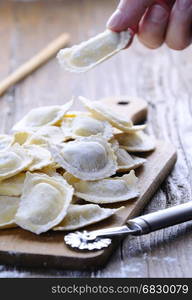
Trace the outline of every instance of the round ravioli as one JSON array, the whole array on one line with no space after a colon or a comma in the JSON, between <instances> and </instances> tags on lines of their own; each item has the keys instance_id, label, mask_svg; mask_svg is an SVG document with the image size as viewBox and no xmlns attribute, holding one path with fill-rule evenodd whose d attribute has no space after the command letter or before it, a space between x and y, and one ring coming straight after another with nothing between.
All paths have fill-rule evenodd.
<instances>
[{"instance_id":1,"label":"round ravioli","mask_svg":"<svg viewBox=\"0 0 192 300\"><path fill-rule=\"evenodd\" d=\"M102 62L118 52L125 47L128 43L131 37L129 31L114 32L110 30L107 30L94 37L78 45L73 46L73 47L60 50L57 56L60 64L67 70L73 72L84 72L92 68L98 64Z\"/></svg>"},{"instance_id":2,"label":"round ravioli","mask_svg":"<svg viewBox=\"0 0 192 300\"><path fill-rule=\"evenodd\" d=\"M12 177L6 179L2 181L0 181L0 195L11 196L20 196L22 193L24 182L26 174L24 173L20 173Z\"/></svg>"},{"instance_id":3,"label":"round ravioli","mask_svg":"<svg viewBox=\"0 0 192 300\"><path fill-rule=\"evenodd\" d=\"M124 132L130 132L135 131L142 130L147 126L145 125L133 125L132 121L130 120L125 119L122 115L120 115L113 111L107 106L99 101L91 101L83 97L79 97L80 100L87 109L91 112L93 117L100 120L107 121L114 127Z\"/></svg>"},{"instance_id":4,"label":"round ravioli","mask_svg":"<svg viewBox=\"0 0 192 300\"><path fill-rule=\"evenodd\" d=\"M73 101L71 101L61 106L58 105L54 106L50 106L40 107L33 109L20 121L16 124L14 126L12 129L14 131L20 131L28 129L29 130L36 130L40 127L48 125L54 125L59 123L62 119L67 111L69 110L73 103Z\"/></svg>"},{"instance_id":5,"label":"round ravioli","mask_svg":"<svg viewBox=\"0 0 192 300\"><path fill-rule=\"evenodd\" d=\"M19 145L17 144L16 144L11 147L5 150L0 152L0 180L2 180L13 176L19 173L24 170L31 164L33 159L31 155Z\"/></svg>"},{"instance_id":6,"label":"round ravioli","mask_svg":"<svg viewBox=\"0 0 192 300\"><path fill-rule=\"evenodd\" d=\"M30 171L33 171L42 169L44 167L48 166L53 163L51 156L51 154L47 149L37 145L25 145L24 147L27 151L33 158L33 160L31 164L29 165L27 169Z\"/></svg>"},{"instance_id":7,"label":"round ravioli","mask_svg":"<svg viewBox=\"0 0 192 300\"><path fill-rule=\"evenodd\" d=\"M121 147L129 151L130 152L144 152L151 151L155 149L155 139L141 131L133 133L123 133L115 135L115 137L118 141Z\"/></svg>"},{"instance_id":8,"label":"round ravioli","mask_svg":"<svg viewBox=\"0 0 192 300\"><path fill-rule=\"evenodd\" d=\"M131 173L125 175L121 177L108 178L101 180L91 182L87 181L83 181L73 177L71 174L67 173L64 174L64 178L73 186L75 190L74 194L78 197L83 199L89 202L100 204L105 204L119 202L129 200L135 198L139 196L139 192L137 184L138 180L139 179L135 176L135 172L133 170L129 172Z\"/></svg>"},{"instance_id":9,"label":"round ravioli","mask_svg":"<svg viewBox=\"0 0 192 300\"><path fill-rule=\"evenodd\" d=\"M14 141L14 137L10 135L2 134L0 136L0 151L1 151L7 148L12 145L13 141Z\"/></svg>"},{"instance_id":10,"label":"round ravioli","mask_svg":"<svg viewBox=\"0 0 192 300\"><path fill-rule=\"evenodd\" d=\"M86 138L82 138L75 141L69 142L62 145L50 146L50 148L53 158L56 163L75 176L81 179L90 181L103 178L108 177L116 173L117 167L116 157L113 150L111 146L105 139L97 137L88 137Z\"/></svg>"},{"instance_id":11,"label":"round ravioli","mask_svg":"<svg viewBox=\"0 0 192 300\"><path fill-rule=\"evenodd\" d=\"M117 157L118 169L117 171L121 172L125 172L131 170L131 169L135 169L139 167L145 163L146 161L146 159L134 156L129 154L125 149L121 148L118 148L115 153Z\"/></svg>"},{"instance_id":12,"label":"round ravioli","mask_svg":"<svg viewBox=\"0 0 192 300\"><path fill-rule=\"evenodd\" d=\"M103 121L97 120L89 116L76 116L78 117L70 118L68 117L63 119L62 128L66 138L70 139L71 138L85 137L92 136L101 136L108 140L109 139L113 136L113 129L111 125L106 121Z\"/></svg>"},{"instance_id":13,"label":"round ravioli","mask_svg":"<svg viewBox=\"0 0 192 300\"><path fill-rule=\"evenodd\" d=\"M0 229L16 227L17 226L14 221L14 218L19 205L20 198L18 197L0 196Z\"/></svg>"},{"instance_id":14,"label":"round ravioli","mask_svg":"<svg viewBox=\"0 0 192 300\"><path fill-rule=\"evenodd\" d=\"M60 176L51 177L47 175L36 173L32 174L28 172L24 184L23 192L19 206L18 210L15 217L15 222L21 227L34 233L39 234L47 231L61 222L66 215L67 214L67 210L72 200L73 192L73 188Z\"/></svg>"},{"instance_id":15,"label":"round ravioli","mask_svg":"<svg viewBox=\"0 0 192 300\"><path fill-rule=\"evenodd\" d=\"M67 214L61 223L56 226L53 230L57 231L74 230L96 223L108 218L116 213L119 209L116 209L102 208L98 205L94 204L88 204L82 205L74 204L76 205L71 204L68 209Z\"/></svg>"}]
</instances>

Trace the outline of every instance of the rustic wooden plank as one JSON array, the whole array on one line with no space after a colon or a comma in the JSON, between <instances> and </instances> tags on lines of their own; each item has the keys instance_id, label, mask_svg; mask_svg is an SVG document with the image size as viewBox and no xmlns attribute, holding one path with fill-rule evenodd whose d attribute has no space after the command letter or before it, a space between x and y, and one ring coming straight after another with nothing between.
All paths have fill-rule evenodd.
<instances>
[{"instance_id":1,"label":"rustic wooden plank","mask_svg":"<svg viewBox=\"0 0 192 300\"><path fill-rule=\"evenodd\" d=\"M25 113L29 108L48 103L61 103L73 95L81 94L94 99L111 95L127 94L146 98L150 106L148 131L161 139L171 140L178 149L178 161L174 170L155 196L145 212L153 211L186 201L191 200L192 189L191 170L192 143L191 142L192 115L191 58L191 47L184 51L178 52L169 50L165 47L154 51L148 50L135 41L134 46L87 73L79 76L61 71L53 60L37 72L18 85L16 89L16 98L13 93L5 96L0 103L1 112L0 125L2 129L9 127ZM6 49L0 59L5 60L10 50L10 40L12 44L12 68L31 56L51 39L68 28L73 37L75 43L103 30L107 18L115 7L116 1L109 0L89 1L70 0L60 1L39 1L27 3L21 2L15 2L7 6L8 1L4 0L1 4L0 17L0 27L5 26L9 28L6 32L7 36L1 36L1 41ZM86 276L107 277L111 276L126 277L192 277L192 270L187 266L191 255L192 241L190 235L191 222L170 229L162 230L144 237L135 237L126 239L114 254L106 268L94 273L85 272L81 273L52 270L31 270L21 269L17 275L9 269L9 276L37 276ZM8 103L13 103L11 107L13 118L6 119ZM4 71L0 73L2 77L9 72L8 64ZM14 12L14 29L10 24ZM6 269L2 269L2 274L6 275ZM5 10L9 10L9 14L5 15ZM22 22L22 15L25 16ZM18 46L22 47L22 52Z\"/></svg>"}]
</instances>

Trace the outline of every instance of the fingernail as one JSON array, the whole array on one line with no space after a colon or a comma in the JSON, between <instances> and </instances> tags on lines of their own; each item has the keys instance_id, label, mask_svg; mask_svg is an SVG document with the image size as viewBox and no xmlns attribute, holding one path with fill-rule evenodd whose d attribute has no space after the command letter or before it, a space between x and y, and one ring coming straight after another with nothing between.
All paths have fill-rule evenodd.
<instances>
[{"instance_id":1,"label":"fingernail","mask_svg":"<svg viewBox=\"0 0 192 300\"><path fill-rule=\"evenodd\" d=\"M190 8L192 5L192 1L190 0L179 0L177 3L177 7L181 10L185 10Z\"/></svg>"},{"instance_id":2,"label":"fingernail","mask_svg":"<svg viewBox=\"0 0 192 300\"><path fill-rule=\"evenodd\" d=\"M120 10L116 10L109 19L106 25L109 29L114 29L118 28L117 29L122 27L122 24L124 20L122 13Z\"/></svg>"},{"instance_id":3,"label":"fingernail","mask_svg":"<svg viewBox=\"0 0 192 300\"><path fill-rule=\"evenodd\" d=\"M150 11L150 18L153 22L158 23L163 23L161 22L168 18L169 13L168 12L166 9L159 5L153 5Z\"/></svg>"}]
</instances>

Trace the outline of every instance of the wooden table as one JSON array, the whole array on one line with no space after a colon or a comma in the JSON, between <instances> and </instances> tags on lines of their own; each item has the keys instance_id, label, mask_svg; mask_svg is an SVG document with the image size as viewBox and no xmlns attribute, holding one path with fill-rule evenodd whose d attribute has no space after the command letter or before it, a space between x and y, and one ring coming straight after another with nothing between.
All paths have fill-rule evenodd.
<instances>
[{"instance_id":1,"label":"wooden table","mask_svg":"<svg viewBox=\"0 0 192 300\"><path fill-rule=\"evenodd\" d=\"M148 50L135 41L132 47L87 73L77 75L62 71L54 59L13 88L0 99L0 122L1 132L7 133L14 123L32 108L43 105L62 104L73 96L83 95L93 99L113 95L132 95L145 98L149 105L149 132L159 138L171 141L178 148L178 161L172 173L156 194L144 212L145 213L154 211L187 201L191 200L192 188L192 85L192 57L192 48L181 52L171 51L165 46L157 50ZM77 43L104 30L107 19L115 7L117 1L109 0L99 0L95 1L83 0L69 0L13 1L1 0L0 5L0 78L2 79L13 70L32 56L62 32L67 31L71 34L72 39L71 43ZM0 266L0 277L117 277L192 277L192 270L189 266L192 250L192 222L156 232L143 237L130 237L124 240L112 257L106 267L95 272L86 272L39 269L20 269L13 266Z\"/></svg>"}]
</instances>

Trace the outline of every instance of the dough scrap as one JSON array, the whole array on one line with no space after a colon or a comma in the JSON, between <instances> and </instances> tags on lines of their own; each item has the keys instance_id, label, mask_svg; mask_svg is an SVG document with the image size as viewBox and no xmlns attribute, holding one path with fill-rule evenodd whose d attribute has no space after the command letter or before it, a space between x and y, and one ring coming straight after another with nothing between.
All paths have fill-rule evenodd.
<instances>
[{"instance_id":1,"label":"dough scrap","mask_svg":"<svg viewBox=\"0 0 192 300\"><path fill-rule=\"evenodd\" d=\"M116 173L117 167L116 157L113 150L111 146L105 139L98 137L89 137L85 138L81 138L71 142L66 143L62 145L51 145L50 149L53 158L56 163L75 176L83 180L91 180L89 181L100 179L111 176Z\"/></svg>"},{"instance_id":2,"label":"dough scrap","mask_svg":"<svg viewBox=\"0 0 192 300\"><path fill-rule=\"evenodd\" d=\"M67 214L61 223L56 226L53 230L56 231L75 230L101 221L108 218L116 213L120 208L118 209L103 208L98 205L94 204L87 204L81 205L75 204L71 204L69 207Z\"/></svg>"},{"instance_id":3,"label":"dough scrap","mask_svg":"<svg viewBox=\"0 0 192 300\"><path fill-rule=\"evenodd\" d=\"M20 198L18 197L0 196L0 229L10 228L17 227L17 226L14 221L14 218L19 205Z\"/></svg>"},{"instance_id":4,"label":"dough scrap","mask_svg":"<svg viewBox=\"0 0 192 300\"><path fill-rule=\"evenodd\" d=\"M69 110L73 103L73 100L72 100L61 106L57 105L53 106L49 106L39 107L31 110L26 116L13 126L12 130L15 131L21 131L25 130L26 131L30 131L28 130L34 131L38 129L43 126L50 125L57 125L62 119L67 111Z\"/></svg>"},{"instance_id":5,"label":"dough scrap","mask_svg":"<svg viewBox=\"0 0 192 300\"><path fill-rule=\"evenodd\" d=\"M130 200L139 196L139 191L137 185L138 179L135 175L134 170L130 170L129 174L126 174L121 177L106 178L102 180L92 181L83 181L76 178L67 172L64 174L64 178L66 179L69 184L73 186L75 190L74 194L78 197L83 199L89 202L100 204L106 204L113 203Z\"/></svg>"},{"instance_id":6,"label":"dough scrap","mask_svg":"<svg viewBox=\"0 0 192 300\"><path fill-rule=\"evenodd\" d=\"M2 181L0 181L0 195L5 196L20 196L22 193L24 182L26 174L23 172L24 173L20 173L12 177L6 179Z\"/></svg>"},{"instance_id":7,"label":"dough scrap","mask_svg":"<svg viewBox=\"0 0 192 300\"><path fill-rule=\"evenodd\" d=\"M24 184L23 192L18 210L15 217L15 223L21 227L34 233L39 234L45 232L59 224L63 219L66 216L68 208L72 200L73 192L73 188L60 176L50 177L50 176L38 173L32 173L34 174L28 172Z\"/></svg>"},{"instance_id":8,"label":"dough scrap","mask_svg":"<svg viewBox=\"0 0 192 300\"><path fill-rule=\"evenodd\" d=\"M5 150L0 152L0 180L2 180L13 176L21 172L27 168L32 162L33 157L26 152L19 144L16 144L6 149Z\"/></svg>"},{"instance_id":9,"label":"dough scrap","mask_svg":"<svg viewBox=\"0 0 192 300\"><path fill-rule=\"evenodd\" d=\"M150 136L145 133L141 131L137 131L139 132L131 133L122 133L115 135L115 137L118 141L120 145L120 147L125 149L130 152L146 152L154 150L156 146L155 145L155 139L151 136Z\"/></svg>"},{"instance_id":10,"label":"dough scrap","mask_svg":"<svg viewBox=\"0 0 192 300\"><path fill-rule=\"evenodd\" d=\"M83 116L79 116L70 118L64 118L62 125L62 128L65 135L66 139L71 139L69 138L75 139L79 137L97 136L101 136L108 140L108 139L112 138L113 134L113 129L111 125L106 121L103 121L97 120L89 116Z\"/></svg>"},{"instance_id":11,"label":"dough scrap","mask_svg":"<svg viewBox=\"0 0 192 300\"><path fill-rule=\"evenodd\" d=\"M130 40L131 36L129 31L123 31L119 33L107 30L94 37L78 45L74 45L73 47L60 50L57 56L59 63L67 70L71 72L84 72L94 67L98 64L109 58L121 50L126 47L126 46Z\"/></svg>"},{"instance_id":12,"label":"dough scrap","mask_svg":"<svg viewBox=\"0 0 192 300\"><path fill-rule=\"evenodd\" d=\"M87 99L84 97L80 96L79 99L89 112L91 112L93 117L99 120L106 121L107 121L114 127L124 132L134 132L139 130L143 130L147 126L145 124L143 125L133 125L132 121L130 120L125 119L123 116L118 114L112 110L107 106L100 101L91 101Z\"/></svg>"}]
</instances>

